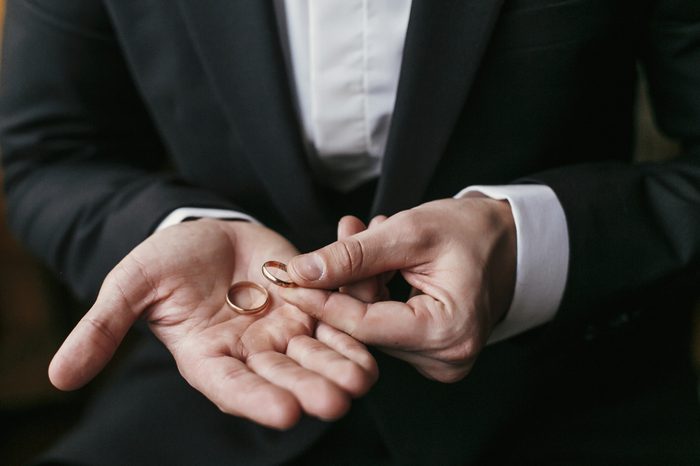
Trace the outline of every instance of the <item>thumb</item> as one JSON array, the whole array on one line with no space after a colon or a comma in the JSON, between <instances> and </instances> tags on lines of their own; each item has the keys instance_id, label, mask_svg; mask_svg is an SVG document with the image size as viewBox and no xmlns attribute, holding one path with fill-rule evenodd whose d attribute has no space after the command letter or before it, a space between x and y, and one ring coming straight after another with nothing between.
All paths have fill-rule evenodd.
<instances>
[{"instance_id":1,"label":"thumb","mask_svg":"<svg viewBox=\"0 0 700 466\"><path fill-rule=\"evenodd\" d=\"M346 285L340 287L339 291L350 295L365 302L373 302L378 300L385 289L382 275L378 275L370 278ZM365 225L359 218L352 216L345 216L339 220L338 229L338 239L343 239L367 229ZM375 226L382 221L377 219Z\"/></svg>"},{"instance_id":2,"label":"thumb","mask_svg":"<svg viewBox=\"0 0 700 466\"><path fill-rule=\"evenodd\" d=\"M313 252L294 257L287 265L287 271L293 282L300 286L312 288L335 289L389 271L402 269L412 266L417 257L412 235L402 234L400 222L393 222L389 219L374 228L346 237Z\"/></svg>"},{"instance_id":3,"label":"thumb","mask_svg":"<svg viewBox=\"0 0 700 466\"><path fill-rule=\"evenodd\" d=\"M154 295L148 280L134 261L127 257L107 277L93 306L78 323L61 346L49 365L49 377L53 385L62 390L73 390L79 388L88 382L100 372L111 358L127 332L140 315L140 311L146 308Z\"/></svg>"}]
</instances>

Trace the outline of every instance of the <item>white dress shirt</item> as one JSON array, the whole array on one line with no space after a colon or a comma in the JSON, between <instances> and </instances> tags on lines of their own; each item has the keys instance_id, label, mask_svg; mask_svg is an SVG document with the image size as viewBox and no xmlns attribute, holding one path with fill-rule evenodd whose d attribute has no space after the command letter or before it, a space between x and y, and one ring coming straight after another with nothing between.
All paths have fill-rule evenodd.
<instances>
[{"instance_id":1,"label":"white dress shirt","mask_svg":"<svg viewBox=\"0 0 700 466\"><path fill-rule=\"evenodd\" d=\"M379 175L396 97L404 44L412 0L279 0L277 7L282 9L285 21L294 88L311 164L316 175L339 190L345 191ZM562 207L551 188L541 185L509 185L505 186L475 186L464 188L456 197L481 195L509 201L515 221L517 238L517 270L513 300L505 318L495 328L488 343L504 339L549 321L555 315L565 288L569 256L567 223ZM185 208L174 210L160 225L161 229L193 216L201 217L254 219L242 213L209 209Z\"/></svg>"},{"instance_id":2,"label":"white dress shirt","mask_svg":"<svg viewBox=\"0 0 700 466\"><path fill-rule=\"evenodd\" d=\"M409 17L411 2L402 0L360 0L338 1L310 0L285 0L284 5L293 78L304 131L310 148L311 164L320 176L338 190L347 191L379 175L396 97L405 36Z\"/></svg>"}]
</instances>

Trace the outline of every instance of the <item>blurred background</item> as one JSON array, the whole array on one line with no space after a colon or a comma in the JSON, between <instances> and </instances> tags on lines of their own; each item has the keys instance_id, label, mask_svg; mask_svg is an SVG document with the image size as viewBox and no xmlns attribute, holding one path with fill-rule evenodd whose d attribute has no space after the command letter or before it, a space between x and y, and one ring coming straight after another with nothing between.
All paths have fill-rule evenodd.
<instances>
[{"instance_id":1,"label":"blurred background","mask_svg":"<svg viewBox=\"0 0 700 466\"><path fill-rule=\"evenodd\" d=\"M80 404L86 393L64 394L52 388L46 374L51 356L68 330L73 314L78 313L78 307L64 288L56 282L40 264L27 254L8 232L4 219L5 207L4 197L0 193L0 427L4 433L0 438L0 465L22 464L49 445L66 429L73 423L79 413ZM4 0L0 0L0 19L4 16ZM0 170L0 187L2 184L2 174Z\"/></svg>"},{"instance_id":2,"label":"blurred background","mask_svg":"<svg viewBox=\"0 0 700 466\"><path fill-rule=\"evenodd\" d=\"M4 199L0 193L0 427L3 434L0 438L0 465L23 464L50 445L78 419L85 400L98 385L99 381L80 391L72 393L62 393L52 388L47 377L47 368L51 357L78 317L86 310L86 306L75 302L65 288L60 284L12 238L7 229L4 217L5 209ZM679 148L654 130L643 82L639 89L638 146L638 160L655 160L677 154ZM700 305L696 310L694 334L698 336L689 351L693 354L696 367L700 369ZM4 11L4 0L0 0L0 20ZM0 187L2 183L2 175L0 171Z\"/></svg>"},{"instance_id":3,"label":"blurred background","mask_svg":"<svg viewBox=\"0 0 700 466\"><path fill-rule=\"evenodd\" d=\"M63 393L53 388L48 379L47 370L50 359L76 320L88 308L77 303L63 286L11 236L5 222L5 200L0 189L0 432L0 465L17 465L24 464L49 446L78 419L84 402L99 383L74 393ZM0 0L0 32L4 15L5 0ZM0 168L0 188L2 187L2 172Z\"/></svg>"}]
</instances>

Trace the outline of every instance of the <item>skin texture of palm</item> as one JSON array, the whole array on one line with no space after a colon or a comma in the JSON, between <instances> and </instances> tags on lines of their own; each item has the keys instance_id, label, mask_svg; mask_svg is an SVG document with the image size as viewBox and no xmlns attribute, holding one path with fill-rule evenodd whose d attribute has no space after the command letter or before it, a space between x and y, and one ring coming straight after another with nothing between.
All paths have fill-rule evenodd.
<instances>
[{"instance_id":1,"label":"skin texture of palm","mask_svg":"<svg viewBox=\"0 0 700 466\"><path fill-rule=\"evenodd\" d=\"M132 324L138 319L145 319L153 333L171 352L183 377L226 413L243 417L273 428L285 429L295 424L303 413L323 419L335 419L346 413L352 399L366 392L377 379L376 363L364 346L345 334L323 324L317 325L315 319L280 298L274 285L267 284L260 270L260 265L271 258L287 260L299 253L291 244L273 231L253 223L200 220L170 227L152 235L120 262L106 278L95 303L59 349L49 369L50 378L58 388L69 390L82 386L95 376L109 360ZM243 280L264 283L271 295L270 307L259 315L240 315L225 304L225 296L231 284Z\"/></svg>"}]
</instances>

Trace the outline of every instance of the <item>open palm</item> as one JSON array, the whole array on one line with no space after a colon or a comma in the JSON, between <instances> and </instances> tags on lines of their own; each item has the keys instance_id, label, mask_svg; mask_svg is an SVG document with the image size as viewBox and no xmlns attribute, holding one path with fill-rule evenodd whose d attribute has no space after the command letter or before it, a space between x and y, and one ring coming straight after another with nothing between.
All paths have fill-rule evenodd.
<instances>
[{"instance_id":1,"label":"open palm","mask_svg":"<svg viewBox=\"0 0 700 466\"><path fill-rule=\"evenodd\" d=\"M111 357L125 334L136 319L145 318L153 332L171 352L183 377L225 412L248 418L267 426L285 428L295 424L302 412L324 419L338 418L348 409L351 397L363 394L377 378L376 364L364 346L345 334L322 324L318 326L309 315L278 297L274 286L268 286L271 297L270 308L258 315L240 315L225 305L225 296L232 283L244 280L266 284L259 268L264 261L272 259L285 261L299 253L287 240L267 228L250 223L201 220L171 227L152 236L131 252L108 276L94 305L68 337L52 361L50 375L52 382L61 389L77 389L99 372Z\"/></svg>"}]
</instances>

